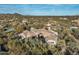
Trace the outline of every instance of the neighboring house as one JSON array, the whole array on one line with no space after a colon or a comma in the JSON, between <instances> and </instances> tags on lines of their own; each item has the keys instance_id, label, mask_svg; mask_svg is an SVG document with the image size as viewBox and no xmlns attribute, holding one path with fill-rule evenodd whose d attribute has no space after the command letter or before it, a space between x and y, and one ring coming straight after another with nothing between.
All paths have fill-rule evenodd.
<instances>
[{"instance_id":1,"label":"neighboring house","mask_svg":"<svg viewBox=\"0 0 79 59\"><path fill-rule=\"evenodd\" d=\"M72 24L73 23L77 26L79 27L79 19L75 19L77 20L72 20Z\"/></svg>"},{"instance_id":2,"label":"neighboring house","mask_svg":"<svg viewBox=\"0 0 79 59\"><path fill-rule=\"evenodd\" d=\"M62 17L59 19L64 20L68 20L68 18Z\"/></svg>"},{"instance_id":3,"label":"neighboring house","mask_svg":"<svg viewBox=\"0 0 79 59\"><path fill-rule=\"evenodd\" d=\"M21 22L23 23L27 23L26 19L25 19Z\"/></svg>"},{"instance_id":4,"label":"neighboring house","mask_svg":"<svg viewBox=\"0 0 79 59\"><path fill-rule=\"evenodd\" d=\"M70 29L78 29L79 27L75 26L71 26L73 27L70 27Z\"/></svg>"},{"instance_id":5,"label":"neighboring house","mask_svg":"<svg viewBox=\"0 0 79 59\"><path fill-rule=\"evenodd\" d=\"M16 30L13 28L8 28L10 29L6 28L5 27L6 31L5 30L6 33L13 32Z\"/></svg>"}]
</instances>

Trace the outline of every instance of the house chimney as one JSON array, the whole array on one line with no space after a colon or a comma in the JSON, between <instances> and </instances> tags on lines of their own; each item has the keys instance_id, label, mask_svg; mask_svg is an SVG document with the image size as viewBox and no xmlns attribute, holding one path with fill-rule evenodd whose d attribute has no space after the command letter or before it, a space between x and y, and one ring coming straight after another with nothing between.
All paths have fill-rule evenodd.
<instances>
[{"instance_id":1,"label":"house chimney","mask_svg":"<svg viewBox=\"0 0 79 59\"><path fill-rule=\"evenodd\" d=\"M51 24L49 22L46 26L47 30L50 30L51 28Z\"/></svg>"}]
</instances>

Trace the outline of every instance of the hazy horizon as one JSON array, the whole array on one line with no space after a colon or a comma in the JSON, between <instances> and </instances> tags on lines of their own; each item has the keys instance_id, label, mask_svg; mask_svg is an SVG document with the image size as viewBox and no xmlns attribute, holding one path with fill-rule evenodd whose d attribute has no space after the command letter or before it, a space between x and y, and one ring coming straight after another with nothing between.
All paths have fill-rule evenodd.
<instances>
[{"instance_id":1,"label":"hazy horizon","mask_svg":"<svg viewBox=\"0 0 79 59\"><path fill-rule=\"evenodd\" d=\"M12 14L16 13L24 15L33 16L70 16L73 15L71 16L75 15L79 15L79 4L0 4L0 14Z\"/></svg>"}]
</instances>

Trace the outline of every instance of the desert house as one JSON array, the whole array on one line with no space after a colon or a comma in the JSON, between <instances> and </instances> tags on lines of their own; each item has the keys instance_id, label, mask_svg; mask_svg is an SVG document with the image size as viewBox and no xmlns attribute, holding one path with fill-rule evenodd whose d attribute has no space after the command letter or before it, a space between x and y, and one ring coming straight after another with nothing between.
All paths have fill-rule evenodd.
<instances>
[{"instance_id":1,"label":"desert house","mask_svg":"<svg viewBox=\"0 0 79 59\"><path fill-rule=\"evenodd\" d=\"M76 24L74 25L79 27L79 19L74 19L76 20L72 20L72 24Z\"/></svg>"},{"instance_id":2,"label":"desert house","mask_svg":"<svg viewBox=\"0 0 79 59\"><path fill-rule=\"evenodd\" d=\"M39 29L31 28L31 30L30 31L26 30L19 34L20 37L21 35L22 39L27 38L34 37L34 36L38 37L38 35L40 35L44 37L46 42L51 45L55 44L54 45L57 43L58 33L54 31L51 30L51 24L48 23L46 26L48 28L44 29L46 28Z\"/></svg>"}]
</instances>

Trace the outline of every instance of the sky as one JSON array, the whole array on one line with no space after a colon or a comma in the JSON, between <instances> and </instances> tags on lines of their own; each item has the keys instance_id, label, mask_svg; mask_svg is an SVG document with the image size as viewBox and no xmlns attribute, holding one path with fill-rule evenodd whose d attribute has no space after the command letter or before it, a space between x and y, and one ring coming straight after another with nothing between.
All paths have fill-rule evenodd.
<instances>
[{"instance_id":1,"label":"sky","mask_svg":"<svg viewBox=\"0 0 79 59\"><path fill-rule=\"evenodd\" d=\"M11 14L18 13L24 15L28 15L41 16L62 16L75 15L79 15L79 4L0 4L0 14L9 14L7 13Z\"/></svg>"}]
</instances>

